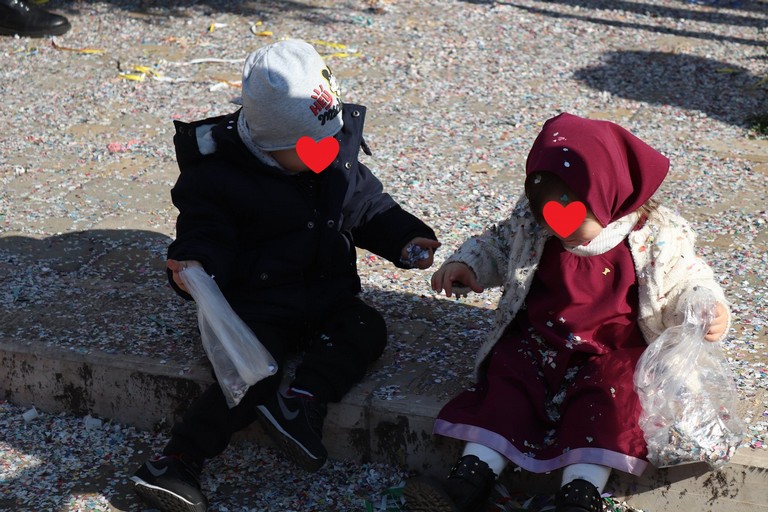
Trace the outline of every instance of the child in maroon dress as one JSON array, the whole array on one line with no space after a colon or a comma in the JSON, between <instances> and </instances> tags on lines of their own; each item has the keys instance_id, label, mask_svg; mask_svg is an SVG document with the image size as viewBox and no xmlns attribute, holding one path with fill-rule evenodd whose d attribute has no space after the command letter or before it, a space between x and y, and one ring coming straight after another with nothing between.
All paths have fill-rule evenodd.
<instances>
[{"instance_id":1,"label":"child in maroon dress","mask_svg":"<svg viewBox=\"0 0 768 512\"><path fill-rule=\"evenodd\" d=\"M665 328L682 323L681 310L694 290L703 287L711 291L719 303L705 339L716 342L728 331L730 317L723 294L709 267L694 253L694 235L686 221L651 199L670 169L668 159L617 124L562 114L546 122L527 157L525 193L507 220L464 243L432 277L433 290L451 295L457 282L479 292L492 285L505 289L496 312L495 328L477 358L477 385L454 398L439 413L434 433L466 441L464 452L445 482L417 476L406 485L406 497L411 511L481 511L499 474L509 462L538 474L563 468L563 486L556 496L557 512L602 511L601 493L612 468L639 476L647 465L646 444L638 422L641 407L633 386L633 371L642 352ZM574 217L568 205L580 201L586 208L586 215ZM560 227L561 220L573 220L574 232Z\"/></svg>"}]
</instances>

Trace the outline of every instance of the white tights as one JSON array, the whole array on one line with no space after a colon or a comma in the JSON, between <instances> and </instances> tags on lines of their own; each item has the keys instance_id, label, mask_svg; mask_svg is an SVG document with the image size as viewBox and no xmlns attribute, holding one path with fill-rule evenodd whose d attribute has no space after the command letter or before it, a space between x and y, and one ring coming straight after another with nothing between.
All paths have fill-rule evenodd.
<instances>
[{"instance_id":1,"label":"white tights","mask_svg":"<svg viewBox=\"0 0 768 512\"><path fill-rule=\"evenodd\" d=\"M508 461L505 457L498 452L492 449L480 444L472 442L468 442L465 446L462 456L470 455L474 455L487 464L493 471L497 477L498 477L507 465Z\"/></svg>"},{"instance_id":2,"label":"white tights","mask_svg":"<svg viewBox=\"0 0 768 512\"><path fill-rule=\"evenodd\" d=\"M605 486L610 475L611 467L593 464L574 464L564 468L562 478L561 487L577 479L582 479L592 483L601 494Z\"/></svg>"},{"instance_id":3,"label":"white tights","mask_svg":"<svg viewBox=\"0 0 768 512\"><path fill-rule=\"evenodd\" d=\"M592 483L601 494L604 489L611 472L611 468L606 466L591 464L572 464L563 469L561 487L577 479L582 479ZM469 455L474 455L487 464L498 477L508 464L508 459L498 452L492 449L480 444L472 442L468 442L465 446L462 456Z\"/></svg>"}]
</instances>

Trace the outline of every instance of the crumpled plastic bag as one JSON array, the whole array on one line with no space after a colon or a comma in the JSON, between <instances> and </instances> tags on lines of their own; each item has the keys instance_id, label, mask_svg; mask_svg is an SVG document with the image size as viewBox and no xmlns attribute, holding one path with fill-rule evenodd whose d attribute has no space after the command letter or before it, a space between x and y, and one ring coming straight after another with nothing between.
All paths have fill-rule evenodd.
<instances>
[{"instance_id":1,"label":"crumpled plastic bag","mask_svg":"<svg viewBox=\"0 0 768 512\"><path fill-rule=\"evenodd\" d=\"M715 299L709 290L698 289L681 308L684 313L684 322L680 325L666 329L658 339L651 343L639 359L634 376L634 383L642 408L639 424L643 431L648 449L648 460L658 468L702 461L717 469L728 462L745 437L745 424L736 416L735 407L738 399L733 377L719 343L707 342L704 337L714 317Z\"/></svg>"},{"instance_id":2,"label":"crumpled plastic bag","mask_svg":"<svg viewBox=\"0 0 768 512\"><path fill-rule=\"evenodd\" d=\"M216 377L230 408L236 406L241 400L251 385L277 372L277 364L271 354L261 343L252 331L232 309L215 282L201 267L190 267L182 270L179 275L197 305L199 327L205 352L213 366Z\"/></svg>"}]
</instances>

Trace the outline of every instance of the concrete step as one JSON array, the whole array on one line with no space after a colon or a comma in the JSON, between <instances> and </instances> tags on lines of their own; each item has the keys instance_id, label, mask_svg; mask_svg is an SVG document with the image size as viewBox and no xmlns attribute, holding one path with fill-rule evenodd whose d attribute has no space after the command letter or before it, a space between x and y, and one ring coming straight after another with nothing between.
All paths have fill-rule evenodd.
<instances>
[{"instance_id":1,"label":"concrete step","mask_svg":"<svg viewBox=\"0 0 768 512\"><path fill-rule=\"evenodd\" d=\"M188 366L140 357L92 352L86 353L0 339L2 367L0 372L4 399L20 405L33 405L43 411L94 415L143 429L168 428L184 409L190 400L212 381L208 370L203 364ZM460 442L431 435L433 421L445 400L437 390L423 384L431 381L428 365L413 365L393 374L377 373L354 388L341 403L331 405L325 426L324 439L332 458L348 460L387 462L440 477L459 454ZM692 464L661 470L649 469L640 479L615 472L608 486L618 498L635 507L650 511L768 511L766 496L767 452L742 448L722 471L712 472L703 464ZM522 472L507 471L504 477L510 488L523 488L537 492L555 492L558 475L533 475ZM238 438L253 438L268 442L257 425L240 433ZM381 390L398 390L394 396Z\"/></svg>"}]
</instances>

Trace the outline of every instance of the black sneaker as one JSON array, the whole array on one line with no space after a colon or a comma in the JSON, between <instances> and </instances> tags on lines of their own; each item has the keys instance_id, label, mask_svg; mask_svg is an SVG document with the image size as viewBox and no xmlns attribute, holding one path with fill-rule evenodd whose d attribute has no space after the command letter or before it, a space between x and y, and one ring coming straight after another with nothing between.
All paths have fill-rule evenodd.
<instances>
[{"instance_id":1,"label":"black sneaker","mask_svg":"<svg viewBox=\"0 0 768 512\"><path fill-rule=\"evenodd\" d=\"M327 451L322 442L322 431L324 419L327 413L327 407L325 403L318 401L313 397L298 394L288 397L277 391L266 404L258 406L261 422L267 433L292 461L307 471L314 472L320 469L327 459Z\"/></svg>"},{"instance_id":2,"label":"black sneaker","mask_svg":"<svg viewBox=\"0 0 768 512\"><path fill-rule=\"evenodd\" d=\"M145 505L163 512L205 512L208 507L207 500L201 490L199 480L201 469L200 465L190 463L177 456L165 456L158 459L145 462L136 472L131 479L134 483L134 490Z\"/></svg>"},{"instance_id":3,"label":"black sneaker","mask_svg":"<svg viewBox=\"0 0 768 512\"><path fill-rule=\"evenodd\" d=\"M443 480L420 476L409 479L406 483L404 493L408 509L412 512L480 512L486 509L487 505L495 484L496 476L487 464L474 455L467 455L460 458L451 470L447 479Z\"/></svg>"}]
</instances>

